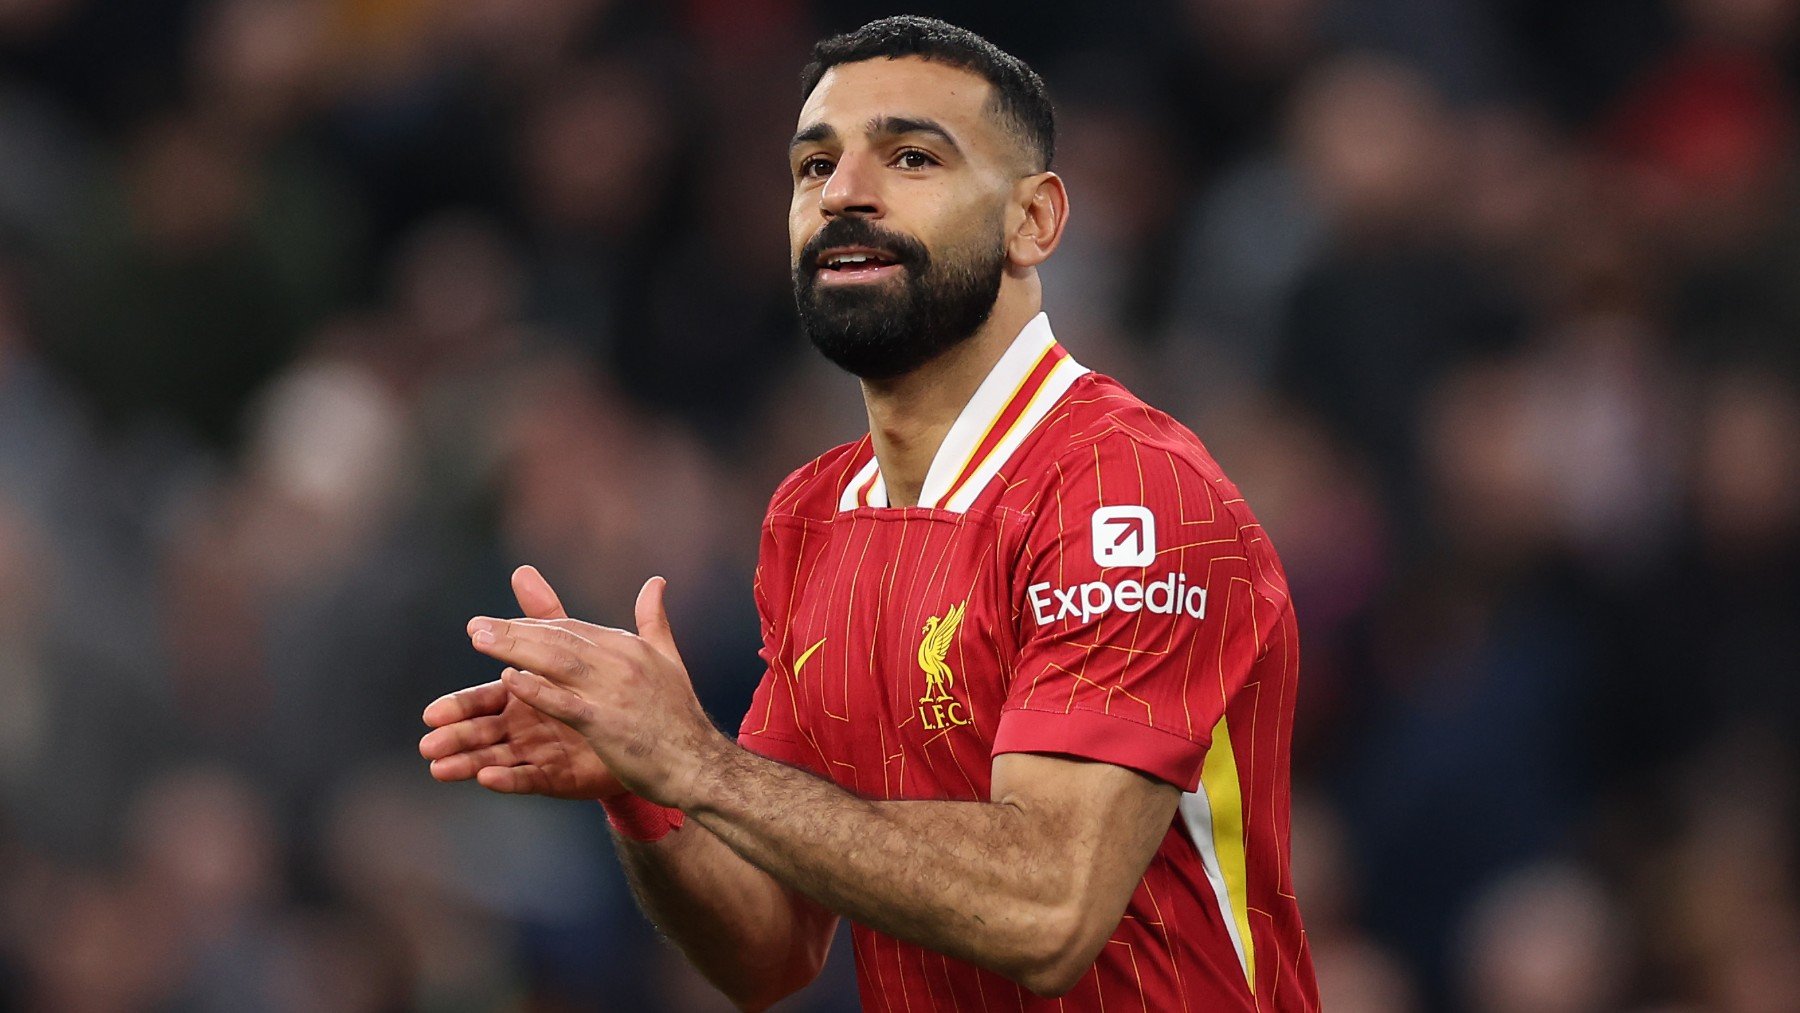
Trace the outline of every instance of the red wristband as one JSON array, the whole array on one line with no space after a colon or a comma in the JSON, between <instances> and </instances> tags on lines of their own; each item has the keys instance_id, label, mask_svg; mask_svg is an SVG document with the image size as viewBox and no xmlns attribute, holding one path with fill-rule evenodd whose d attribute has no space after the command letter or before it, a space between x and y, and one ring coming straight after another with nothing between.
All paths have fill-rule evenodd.
<instances>
[{"instance_id":1,"label":"red wristband","mask_svg":"<svg viewBox=\"0 0 1800 1013\"><path fill-rule=\"evenodd\" d=\"M630 792L600 800L607 813L611 826L622 836L645 843L657 841L684 824L686 815L679 810L658 805Z\"/></svg>"}]
</instances>

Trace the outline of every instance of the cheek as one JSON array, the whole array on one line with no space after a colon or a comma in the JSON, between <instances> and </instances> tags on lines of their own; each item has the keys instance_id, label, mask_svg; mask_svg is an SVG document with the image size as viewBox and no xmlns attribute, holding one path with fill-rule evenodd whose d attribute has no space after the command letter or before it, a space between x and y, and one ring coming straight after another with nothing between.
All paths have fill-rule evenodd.
<instances>
[{"instance_id":1,"label":"cheek","mask_svg":"<svg viewBox=\"0 0 1800 1013\"><path fill-rule=\"evenodd\" d=\"M1004 209L998 207L991 201L971 201L945 210L941 220L934 223L930 238L921 236L932 249L965 254L977 251L984 252L991 250L999 243L1003 233Z\"/></svg>"},{"instance_id":2,"label":"cheek","mask_svg":"<svg viewBox=\"0 0 1800 1013\"><path fill-rule=\"evenodd\" d=\"M801 250L814 233L819 223L817 213L813 209L812 202L804 197L796 196L791 206L788 221L788 228L790 247L790 262L797 258Z\"/></svg>"}]
</instances>

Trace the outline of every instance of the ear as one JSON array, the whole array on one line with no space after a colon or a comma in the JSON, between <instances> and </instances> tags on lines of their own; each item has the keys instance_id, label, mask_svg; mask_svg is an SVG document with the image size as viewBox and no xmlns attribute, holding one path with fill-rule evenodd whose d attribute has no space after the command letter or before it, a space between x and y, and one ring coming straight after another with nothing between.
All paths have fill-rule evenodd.
<instances>
[{"instance_id":1,"label":"ear","mask_svg":"<svg viewBox=\"0 0 1800 1013\"><path fill-rule=\"evenodd\" d=\"M1019 267L1034 268L1049 258L1059 243L1068 217L1069 207L1066 189L1060 176L1046 171L1021 178L1015 185L1013 195L1015 206L1023 211L1022 221L1009 237L1007 251L1010 262Z\"/></svg>"}]
</instances>

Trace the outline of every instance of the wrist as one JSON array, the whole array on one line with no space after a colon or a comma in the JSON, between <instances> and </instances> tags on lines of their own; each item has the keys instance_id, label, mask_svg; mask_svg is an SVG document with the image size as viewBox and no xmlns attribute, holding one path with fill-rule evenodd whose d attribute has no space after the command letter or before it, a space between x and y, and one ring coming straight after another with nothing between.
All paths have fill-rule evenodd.
<instances>
[{"instance_id":1,"label":"wrist","mask_svg":"<svg viewBox=\"0 0 1800 1013\"><path fill-rule=\"evenodd\" d=\"M643 843L650 843L660 840L685 823L685 816L680 810L659 805L631 792L626 792L598 800L606 811L611 826L620 836Z\"/></svg>"},{"instance_id":2,"label":"wrist","mask_svg":"<svg viewBox=\"0 0 1800 1013\"><path fill-rule=\"evenodd\" d=\"M734 754L743 751L737 743L713 729L689 755L687 767L676 780L676 788L670 798L680 809L697 813L712 802Z\"/></svg>"}]
</instances>

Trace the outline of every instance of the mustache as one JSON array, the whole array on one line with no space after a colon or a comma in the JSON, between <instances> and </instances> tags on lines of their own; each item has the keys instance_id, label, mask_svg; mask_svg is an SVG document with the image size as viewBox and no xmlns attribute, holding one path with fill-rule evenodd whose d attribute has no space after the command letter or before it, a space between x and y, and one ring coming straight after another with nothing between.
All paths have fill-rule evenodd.
<instances>
[{"instance_id":1,"label":"mustache","mask_svg":"<svg viewBox=\"0 0 1800 1013\"><path fill-rule=\"evenodd\" d=\"M799 254L796 270L800 276L809 278L819 270L819 258L825 249L844 246L860 246L880 251L900 265L921 270L930 262L929 253L923 243L913 237L881 228L864 218L840 217L828 222L805 245Z\"/></svg>"}]
</instances>

